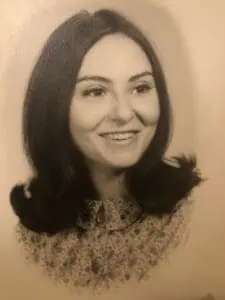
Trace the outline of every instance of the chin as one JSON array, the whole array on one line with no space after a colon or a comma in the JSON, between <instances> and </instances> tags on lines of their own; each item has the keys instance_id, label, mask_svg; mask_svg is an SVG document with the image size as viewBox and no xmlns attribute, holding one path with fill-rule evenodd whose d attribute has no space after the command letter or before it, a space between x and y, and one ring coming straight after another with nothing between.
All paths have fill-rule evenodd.
<instances>
[{"instance_id":1,"label":"chin","mask_svg":"<svg viewBox=\"0 0 225 300\"><path fill-rule=\"evenodd\" d=\"M115 161L110 161L110 165L114 168L127 168L131 167L137 163L139 159L140 158L133 159L135 158L128 158L126 159L121 160L123 159L118 160L120 159L115 160L117 159L113 160Z\"/></svg>"}]
</instances>

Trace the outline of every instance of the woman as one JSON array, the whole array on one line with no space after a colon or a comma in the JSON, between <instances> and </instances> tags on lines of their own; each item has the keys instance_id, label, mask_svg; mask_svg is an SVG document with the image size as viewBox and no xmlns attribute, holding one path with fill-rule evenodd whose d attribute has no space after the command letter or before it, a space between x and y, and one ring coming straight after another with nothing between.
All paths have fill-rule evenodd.
<instances>
[{"instance_id":1,"label":"woman","mask_svg":"<svg viewBox=\"0 0 225 300\"><path fill-rule=\"evenodd\" d=\"M78 286L109 287L114 283L121 283L130 279L139 280L147 277L151 268L164 258L166 253L179 242L185 222L184 213L189 202L189 194L201 181L194 157L177 156L172 164L165 160L164 155L171 136L171 115L169 99L163 74L158 60L150 44L137 27L117 12L103 9L92 14L82 11L68 19L53 32L45 45L32 73L29 83L24 106L23 128L25 150L35 173L27 185L18 185L13 188L10 195L12 207L19 218L18 234L31 259L44 265L50 276Z\"/></svg>"}]
</instances>

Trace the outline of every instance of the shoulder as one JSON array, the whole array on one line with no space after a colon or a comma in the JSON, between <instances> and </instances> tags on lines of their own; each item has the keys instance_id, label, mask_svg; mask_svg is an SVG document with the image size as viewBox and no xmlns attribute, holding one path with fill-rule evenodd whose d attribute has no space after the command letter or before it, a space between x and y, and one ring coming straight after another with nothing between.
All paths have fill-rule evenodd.
<instances>
[{"instance_id":1,"label":"shoulder","mask_svg":"<svg viewBox=\"0 0 225 300\"><path fill-rule=\"evenodd\" d=\"M193 200L188 198L180 202L178 207L172 214L168 214L161 217L147 215L142 223L141 228L140 235L147 236L151 247L155 247L156 252L163 254L167 254L169 252L174 250L178 247L182 245L186 242L189 235L191 217L193 208Z\"/></svg>"},{"instance_id":2,"label":"shoulder","mask_svg":"<svg viewBox=\"0 0 225 300\"><path fill-rule=\"evenodd\" d=\"M28 229L20 223L18 223L16 230L17 239L20 245L25 252L26 259L32 262L43 262L47 265L54 255L55 262L60 256L66 252L71 245L75 246L79 244L79 234L74 231L68 231L60 232L56 234L52 235L45 233L38 233Z\"/></svg>"}]
</instances>

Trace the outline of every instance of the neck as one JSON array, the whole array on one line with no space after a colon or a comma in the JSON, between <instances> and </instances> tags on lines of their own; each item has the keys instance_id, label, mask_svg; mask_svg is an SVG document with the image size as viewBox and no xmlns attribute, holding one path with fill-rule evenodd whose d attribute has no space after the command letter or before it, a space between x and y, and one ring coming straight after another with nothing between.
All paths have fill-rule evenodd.
<instances>
[{"instance_id":1,"label":"neck","mask_svg":"<svg viewBox=\"0 0 225 300\"><path fill-rule=\"evenodd\" d=\"M95 185L99 193L101 198L112 197L116 195L122 195L123 191L123 186L122 181L123 175L123 171L119 170L112 169L101 165L93 165L93 163L90 167L91 175Z\"/></svg>"}]
</instances>

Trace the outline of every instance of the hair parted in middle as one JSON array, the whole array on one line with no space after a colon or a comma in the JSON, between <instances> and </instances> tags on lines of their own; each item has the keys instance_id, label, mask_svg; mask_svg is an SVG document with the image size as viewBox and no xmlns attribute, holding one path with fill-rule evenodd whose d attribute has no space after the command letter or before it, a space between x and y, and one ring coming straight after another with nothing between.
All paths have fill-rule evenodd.
<instances>
[{"instance_id":1,"label":"hair parted in middle","mask_svg":"<svg viewBox=\"0 0 225 300\"><path fill-rule=\"evenodd\" d=\"M153 69L153 75L159 99L160 111L160 117L155 134L149 146L141 158L135 165L124 170L126 187L132 198L140 204L146 214L160 216L174 213L180 202L190 194L191 190L202 181L199 172L196 168L196 158L192 156L178 156L173 159L178 163L176 167L165 162L164 156L170 141L172 118L169 98L163 72L153 47L143 34L133 23L116 11L106 9L102 9L92 13L84 10L74 15L54 30L47 41L33 70L28 86L24 104L23 117L23 127L24 147L35 176L31 178L29 187L32 199L26 199L23 189L25 185L17 185L12 189L10 197L12 206L23 225L32 230L39 232L55 233L59 231L77 226L77 218L81 217L84 221L88 221L90 216L89 209L89 203L99 197L83 155L74 142L69 129L69 115L71 103L76 85L76 80L85 55L98 41L108 35L115 34L122 34L136 42L146 54Z\"/></svg>"}]
</instances>

